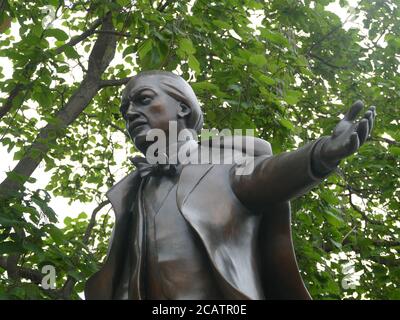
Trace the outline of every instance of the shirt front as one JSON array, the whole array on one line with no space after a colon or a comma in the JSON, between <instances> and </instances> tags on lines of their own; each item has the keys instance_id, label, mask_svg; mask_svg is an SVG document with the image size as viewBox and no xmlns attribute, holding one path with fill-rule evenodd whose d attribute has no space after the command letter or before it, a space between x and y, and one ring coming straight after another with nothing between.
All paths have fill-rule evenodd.
<instances>
[{"instance_id":1,"label":"shirt front","mask_svg":"<svg viewBox=\"0 0 400 320\"><path fill-rule=\"evenodd\" d=\"M140 193L145 226L144 245L144 277L145 299L223 299L218 287L210 260L200 239L196 233L186 221L178 209L176 198L176 193L179 175L171 177L165 176L152 176L147 178Z\"/></svg>"}]
</instances>

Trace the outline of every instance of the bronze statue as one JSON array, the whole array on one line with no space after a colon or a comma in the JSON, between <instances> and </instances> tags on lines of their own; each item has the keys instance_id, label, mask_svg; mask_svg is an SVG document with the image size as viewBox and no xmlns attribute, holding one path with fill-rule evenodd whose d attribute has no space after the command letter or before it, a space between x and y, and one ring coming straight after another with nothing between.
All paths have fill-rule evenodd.
<instances>
[{"instance_id":1,"label":"bronze statue","mask_svg":"<svg viewBox=\"0 0 400 320\"><path fill-rule=\"evenodd\" d=\"M319 183L331 173L342 159L357 151L369 136L374 122L375 108L371 107L360 122L352 123L363 107L362 102L357 101L334 129L332 136L320 138L294 151L273 156L268 142L251 137L252 146L250 152L254 158L253 169L250 174L235 175L236 164L193 163L181 164L148 164L145 159L136 157L132 160L137 169L117 184L107 193L116 215L115 225L106 260L102 268L86 282L85 294L87 299L311 299L300 276L292 244L290 222L290 200L303 194ZM123 93L121 111L126 121L128 131L137 148L145 154L154 142L147 141L146 137L151 129L157 128L169 135L169 122L176 121L178 130L193 129L199 133L204 122L199 103L190 85L180 77L170 72L151 71L141 73L130 80ZM208 146L191 143L191 150L196 158L202 149L214 150L222 147L213 139ZM171 143L162 153L168 158L173 156ZM242 154L248 151L237 149L231 141L230 145L235 152ZM175 145L178 151L187 143Z\"/></svg>"}]
</instances>

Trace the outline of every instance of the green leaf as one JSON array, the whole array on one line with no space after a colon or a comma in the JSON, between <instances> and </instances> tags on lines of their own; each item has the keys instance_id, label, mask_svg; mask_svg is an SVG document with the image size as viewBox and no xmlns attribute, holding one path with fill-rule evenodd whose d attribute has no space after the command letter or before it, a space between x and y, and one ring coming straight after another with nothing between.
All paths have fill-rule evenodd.
<instances>
[{"instance_id":1,"label":"green leaf","mask_svg":"<svg viewBox=\"0 0 400 320\"><path fill-rule=\"evenodd\" d=\"M41 24L39 23L37 24L36 24L31 28L31 32L38 38L40 38L42 36L42 32L44 31Z\"/></svg>"},{"instance_id":2,"label":"green leaf","mask_svg":"<svg viewBox=\"0 0 400 320\"><path fill-rule=\"evenodd\" d=\"M338 249L342 249L342 244L332 239L330 239L330 240L334 246L338 248Z\"/></svg>"},{"instance_id":3,"label":"green leaf","mask_svg":"<svg viewBox=\"0 0 400 320\"><path fill-rule=\"evenodd\" d=\"M152 49L153 45L153 43L151 39L147 39L147 40L143 42L143 44L139 47L138 52L138 54L141 60L143 60L146 56Z\"/></svg>"},{"instance_id":4,"label":"green leaf","mask_svg":"<svg viewBox=\"0 0 400 320\"><path fill-rule=\"evenodd\" d=\"M267 29L262 29L261 34L264 37L272 42L281 46L283 46L288 47L289 45L287 38L286 38L281 34L280 33L271 31Z\"/></svg>"},{"instance_id":5,"label":"green leaf","mask_svg":"<svg viewBox=\"0 0 400 320\"><path fill-rule=\"evenodd\" d=\"M69 46L66 46L64 50L64 52L67 57L67 58L71 59L75 59L80 58L80 56L73 47Z\"/></svg>"},{"instance_id":6,"label":"green leaf","mask_svg":"<svg viewBox=\"0 0 400 320\"><path fill-rule=\"evenodd\" d=\"M12 171L6 173L8 178L16 182L20 183L24 183L28 177L25 176L16 172Z\"/></svg>"},{"instance_id":7,"label":"green leaf","mask_svg":"<svg viewBox=\"0 0 400 320\"><path fill-rule=\"evenodd\" d=\"M267 85L275 85L276 83L276 81L272 78L268 76L262 74L258 76L258 79L262 82Z\"/></svg>"},{"instance_id":8,"label":"green leaf","mask_svg":"<svg viewBox=\"0 0 400 320\"><path fill-rule=\"evenodd\" d=\"M6 217L0 215L0 225L4 227L14 227L25 224L23 222L19 220Z\"/></svg>"},{"instance_id":9,"label":"green leaf","mask_svg":"<svg viewBox=\"0 0 400 320\"><path fill-rule=\"evenodd\" d=\"M69 272L68 270L68 275L69 275L75 279L75 280L79 281L84 279L84 278L81 273L78 272L74 270L70 270Z\"/></svg>"},{"instance_id":10,"label":"green leaf","mask_svg":"<svg viewBox=\"0 0 400 320\"><path fill-rule=\"evenodd\" d=\"M70 71L70 67L67 65L61 65L63 66L59 66L57 69L58 72L61 73L68 73Z\"/></svg>"},{"instance_id":11,"label":"green leaf","mask_svg":"<svg viewBox=\"0 0 400 320\"><path fill-rule=\"evenodd\" d=\"M219 91L219 87L216 85L208 81L201 81L203 82L198 82L191 84L191 85L195 92L199 92L199 93L204 91L209 92L214 92Z\"/></svg>"},{"instance_id":12,"label":"green leaf","mask_svg":"<svg viewBox=\"0 0 400 320\"><path fill-rule=\"evenodd\" d=\"M3 241L5 242L0 242L0 254L10 254L21 253L24 251L22 247L18 244L14 242L10 241Z\"/></svg>"},{"instance_id":13,"label":"green leaf","mask_svg":"<svg viewBox=\"0 0 400 320\"><path fill-rule=\"evenodd\" d=\"M57 216L53 209L48 206L47 202L36 196L35 195L31 197L32 202L33 202L39 206L39 207L49 220L51 222L57 222Z\"/></svg>"},{"instance_id":14,"label":"green leaf","mask_svg":"<svg viewBox=\"0 0 400 320\"><path fill-rule=\"evenodd\" d=\"M53 37L57 39L59 41L64 41L68 40L69 37L63 30L59 29L46 29L45 32L45 37Z\"/></svg>"},{"instance_id":15,"label":"green leaf","mask_svg":"<svg viewBox=\"0 0 400 320\"><path fill-rule=\"evenodd\" d=\"M64 224L68 226L71 225L72 221L73 221L71 217L66 217L64 220Z\"/></svg>"},{"instance_id":16,"label":"green leaf","mask_svg":"<svg viewBox=\"0 0 400 320\"><path fill-rule=\"evenodd\" d=\"M337 196L329 190L325 190L327 191L322 191L320 194L321 198L327 202L328 203L332 205L333 204L339 204L339 202Z\"/></svg>"},{"instance_id":17,"label":"green leaf","mask_svg":"<svg viewBox=\"0 0 400 320\"><path fill-rule=\"evenodd\" d=\"M42 247L34 243L24 241L26 242L23 243L23 247L26 251L35 253L36 254L41 254L43 251Z\"/></svg>"},{"instance_id":18,"label":"green leaf","mask_svg":"<svg viewBox=\"0 0 400 320\"><path fill-rule=\"evenodd\" d=\"M26 154L24 149L22 149L14 153L13 160L21 160L25 155Z\"/></svg>"},{"instance_id":19,"label":"green leaf","mask_svg":"<svg viewBox=\"0 0 400 320\"><path fill-rule=\"evenodd\" d=\"M400 147L392 146L389 147L389 152L394 155L396 156L400 156Z\"/></svg>"},{"instance_id":20,"label":"green leaf","mask_svg":"<svg viewBox=\"0 0 400 320\"><path fill-rule=\"evenodd\" d=\"M201 72L200 68L200 64L198 60L197 60L195 56L191 55L188 58L188 64L190 68L198 74Z\"/></svg>"},{"instance_id":21,"label":"green leaf","mask_svg":"<svg viewBox=\"0 0 400 320\"><path fill-rule=\"evenodd\" d=\"M294 105L298 102L302 95L302 92L294 90L287 90L285 96L284 95L284 100L290 105Z\"/></svg>"},{"instance_id":22,"label":"green leaf","mask_svg":"<svg viewBox=\"0 0 400 320\"><path fill-rule=\"evenodd\" d=\"M87 219L87 214L84 212L83 212L78 215L78 219Z\"/></svg>"},{"instance_id":23,"label":"green leaf","mask_svg":"<svg viewBox=\"0 0 400 320\"><path fill-rule=\"evenodd\" d=\"M262 67L266 65L267 64L267 60L265 56L261 54L256 54L258 55L254 55L249 58L249 62L257 66L258 67Z\"/></svg>"},{"instance_id":24,"label":"green leaf","mask_svg":"<svg viewBox=\"0 0 400 320\"><path fill-rule=\"evenodd\" d=\"M219 20L213 20L212 23L218 27L218 28L223 29L229 30L232 29L231 25L225 21Z\"/></svg>"},{"instance_id":25,"label":"green leaf","mask_svg":"<svg viewBox=\"0 0 400 320\"><path fill-rule=\"evenodd\" d=\"M182 58L185 58L186 56L190 56L194 54L196 51L191 40L187 38L181 38L179 42L179 46L177 51L178 55Z\"/></svg>"},{"instance_id":26,"label":"green leaf","mask_svg":"<svg viewBox=\"0 0 400 320\"><path fill-rule=\"evenodd\" d=\"M293 124L288 120L284 118L280 118L279 120L280 124L284 126L286 128L290 130L293 130L294 128Z\"/></svg>"},{"instance_id":27,"label":"green leaf","mask_svg":"<svg viewBox=\"0 0 400 320\"><path fill-rule=\"evenodd\" d=\"M136 49L136 46L132 45L129 46L123 51L122 56L123 58L130 54L135 53ZM151 50L151 47L150 48Z\"/></svg>"},{"instance_id":28,"label":"green leaf","mask_svg":"<svg viewBox=\"0 0 400 320\"><path fill-rule=\"evenodd\" d=\"M325 209L325 216L327 221L332 225L336 227L339 227L343 225L344 223L343 219L332 211L328 209Z\"/></svg>"},{"instance_id":29,"label":"green leaf","mask_svg":"<svg viewBox=\"0 0 400 320\"><path fill-rule=\"evenodd\" d=\"M62 231L56 227L52 225L47 225L48 232L57 245L58 244L63 244L66 240L66 239Z\"/></svg>"}]
</instances>

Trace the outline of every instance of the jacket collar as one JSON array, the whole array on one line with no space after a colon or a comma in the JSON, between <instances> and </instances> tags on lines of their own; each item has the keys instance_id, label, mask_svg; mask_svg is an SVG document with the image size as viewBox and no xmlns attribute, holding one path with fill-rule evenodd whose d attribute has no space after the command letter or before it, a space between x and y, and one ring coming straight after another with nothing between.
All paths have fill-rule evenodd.
<instances>
[{"instance_id":1,"label":"jacket collar","mask_svg":"<svg viewBox=\"0 0 400 320\"><path fill-rule=\"evenodd\" d=\"M252 137L233 136L231 137L225 137L222 141L220 136L208 140L208 144L203 141L200 142L200 148L198 144L193 144L193 139L184 144L186 150L190 150L190 154L193 159L199 157L197 151L202 148L209 148L210 152L213 148L220 149L222 144L226 147L234 149L237 152L250 152L251 156L268 155L272 155L271 145L267 142L258 138ZM130 209L135 195L139 189L141 178L137 171L133 171L111 188L106 194L113 207L117 222L122 214ZM212 164L196 165L191 166L191 170L185 170L185 165L180 177L178 184L177 197L178 207L180 207L185 200L190 194L201 177L205 175L211 168Z\"/></svg>"},{"instance_id":2,"label":"jacket collar","mask_svg":"<svg viewBox=\"0 0 400 320\"><path fill-rule=\"evenodd\" d=\"M124 212L126 212L130 209L134 199L134 195L138 190L140 185L141 177L137 171L133 171L111 188L106 194L114 210L116 221L118 221Z\"/></svg>"}]
</instances>

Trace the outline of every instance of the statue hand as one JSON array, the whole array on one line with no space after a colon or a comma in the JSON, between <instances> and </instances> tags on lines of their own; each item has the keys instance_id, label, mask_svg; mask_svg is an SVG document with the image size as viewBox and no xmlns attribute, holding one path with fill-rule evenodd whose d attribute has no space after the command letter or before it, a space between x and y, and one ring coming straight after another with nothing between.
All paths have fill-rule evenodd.
<instances>
[{"instance_id":1,"label":"statue hand","mask_svg":"<svg viewBox=\"0 0 400 320\"><path fill-rule=\"evenodd\" d=\"M336 126L333 131L333 133L329 138L325 140L320 152L321 161L327 165L333 167L337 165L340 160L356 152L369 136L373 127L375 115L376 115L374 106L370 107L368 111L364 115L363 119L355 123L353 122L359 112L363 109L364 105L361 101L356 101L352 106L345 116Z\"/></svg>"}]
</instances>

